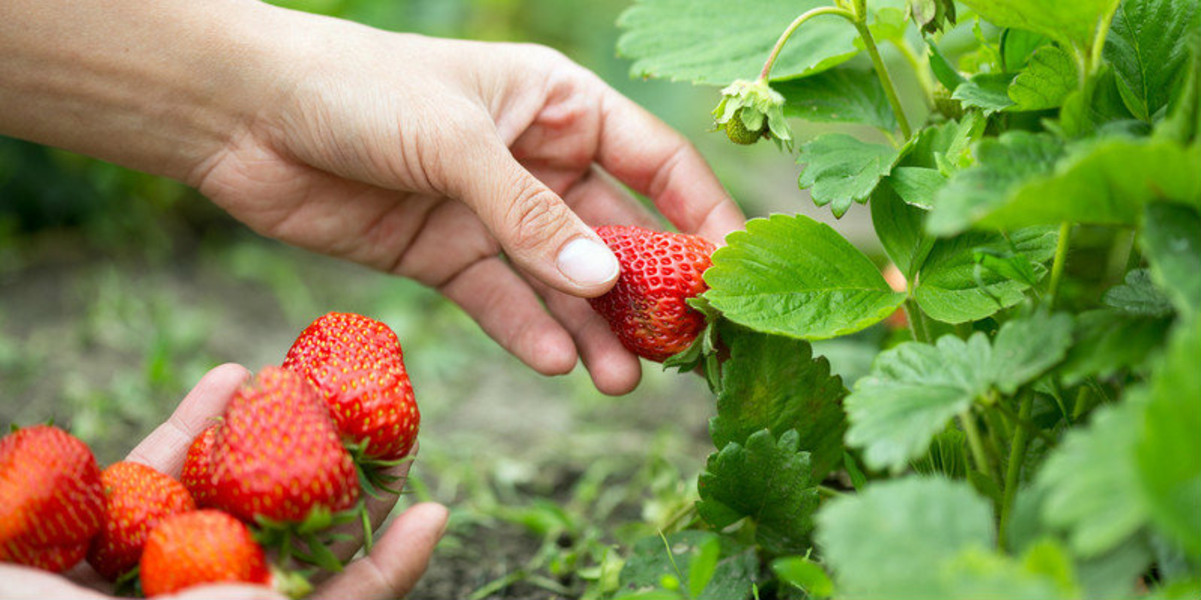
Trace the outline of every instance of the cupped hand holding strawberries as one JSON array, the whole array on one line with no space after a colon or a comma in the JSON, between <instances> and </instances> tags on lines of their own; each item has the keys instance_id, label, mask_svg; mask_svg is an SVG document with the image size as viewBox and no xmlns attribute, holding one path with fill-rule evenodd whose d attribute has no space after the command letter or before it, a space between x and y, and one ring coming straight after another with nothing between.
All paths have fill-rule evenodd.
<instances>
[{"instance_id":1,"label":"cupped hand holding strawberries","mask_svg":"<svg viewBox=\"0 0 1201 600\"><path fill-rule=\"evenodd\" d=\"M582 299L605 293L617 278L618 264L589 225L655 225L655 221L620 185L652 198L659 211L680 230L718 241L744 219L698 152L680 135L560 53L539 46L447 40L387 32L247 0L132 0L127 2L8 0L0 39L0 133L56 145L187 182L255 230L293 244L419 280L462 306L497 342L542 374L566 373L581 359L601 392L624 394L638 385L641 365Z\"/></svg>"},{"instance_id":2,"label":"cupped hand holding strawberries","mask_svg":"<svg viewBox=\"0 0 1201 600\"><path fill-rule=\"evenodd\" d=\"M134 539L171 553L170 527L160 525L168 520L200 520L208 534L232 526L235 534L249 538L245 525L225 512L209 509L198 511L184 485L178 483L190 445L220 415L228 416L231 403L246 402L248 396L261 392L276 377L303 384L303 376L268 367L252 382L246 369L229 363L210 371L183 400L169 420L148 436L122 461L100 472L86 447L57 428L40 426L23 429L5 439L9 447L0 452L0 462L30 451L55 458L34 466L44 472L61 470L74 484L48 504L51 510L59 511L61 523L49 515L27 515L21 507L4 505L6 526L0 544L0 597L98 598L113 590L110 581L142 560L142 582L148 594L157 586L171 586L171 577L187 577L189 568L204 569L205 565L185 567L178 554L169 556L164 569L146 562L156 560L118 540L127 540L137 523L152 519L158 523ZM391 598L404 595L422 575L446 521L446 509L436 504L417 504L395 517L369 553L318 584L311 597ZM238 557L231 564L249 571L240 575L242 581L271 584L258 544L242 540L239 547L220 540L190 541L190 546L222 548L226 551L190 553L198 558ZM214 598L275 598L280 596L266 585L195 586L179 592L179 597ZM373 528L378 528L397 501L393 493L366 500L365 507ZM13 460L0 483L8 499L17 502L33 501L5 486L22 484L20 460ZM362 543L361 535L357 540L330 548L340 561L348 561ZM61 576L50 572L61 569L54 557L71 555L62 561L73 565L87 553L87 560ZM391 477L404 478L411 461L403 461L389 468ZM89 486L93 497L103 488L101 507L87 498ZM35 564L45 570L5 563L11 560ZM20 526L22 515L35 517L28 528ZM352 537L362 530L352 527L343 531ZM29 557L30 549L50 558ZM320 405L315 392L309 390L315 407ZM178 531L190 525L171 522ZM14 442L24 443L25 448L14 450Z\"/></svg>"}]
</instances>

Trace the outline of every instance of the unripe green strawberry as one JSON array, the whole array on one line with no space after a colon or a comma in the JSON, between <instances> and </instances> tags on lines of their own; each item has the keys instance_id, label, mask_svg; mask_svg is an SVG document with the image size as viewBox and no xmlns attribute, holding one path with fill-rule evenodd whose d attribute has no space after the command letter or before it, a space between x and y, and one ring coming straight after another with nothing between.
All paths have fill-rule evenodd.
<instances>
[{"instance_id":1,"label":"unripe green strawberry","mask_svg":"<svg viewBox=\"0 0 1201 600\"><path fill-rule=\"evenodd\" d=\"M113 582L138 564L147 535L164 518L170 515L195 510L196 506L190 493L179 481L148 466L138 463L123 461L109 466L100 474L104 492L104 522L98 535L93 538L87 556L88 561L98 573Z\"/></svg>"},{"instance_id":2,"label":"unripe green strawberry","mask_svg":"<svg viewBox=\"0 0 1201 600\"><path fill-rule=\"evenodd\" d=\"M180 481L189 491L198 507L209 507L215 492L212 477L212 451L220 424L215 422L195 437L186 454Z\"/></svg>"},{"instance_id":3,"label":"unripe green strawberry","mask_svg":"<svg viewBox=\"0 0 1201 600\"><path fill-rule=\"evenodd\" d=\"M303 375L327 404L341 435L353 444L365 444L363 456L370 459L392 460L403 457L411 450L419 431L420 417L412 386L404 366L402 350L397 336L386 324L368 317L351 313L327 313L306 327L288 351L282 366Z\"/></svg>"},{"instance_id":4,"label":"unripe green strawberry","mask_svg":"<svg viewBox=\"0 0 1201 600\"><path fill-rule=\"evenodd\" d=\"M101 528L103 505L100 470L90 449L80 440L53 426L39 425L18 430L0 440L0 562L14 562L56 572L67 570L84 557L91 537Z\"/></svg>"},{"instance_id":5,"label":"unripe green strawberry","mask_svg":"<svg viewBox=\"0 0 1201 600\"><path fill-rule=\"evenodd\" d=\"M261 518L280 523L302 523L316 510L338 512L354 507L359 497L358 477L349 453L342 445L328 411L311 386L295 373L278 367L266 367L249 383L236 392L227 407L212 448L213 506L251 523Z\"/></svg>"},{"instance_id":6,"label":"unripe green strawberry","mask_svg":"<svg viewBox=\"0 0 1201 600\"><path fill-rule=\"evenodd\" d=\"M710 257L716 246L699 236L657 231L634 226L603 226L595 230L618 258L621 272L617 282L608 293L590 300L592 307L605 318L623 345L633 353L659 363L688 347L705 326L705 317L687 305L686 300L702 293L708 288L701 276L711 264Z\"/></svg>"},{"instance_id":7,"label":"unripe green strawberry","mask_svg":"<svg viewBox=\"0 0 1201 600\"><path fill-rule=\"evenodd\" d=\"M737 144L744 145L748 145L753 144L763 137L767 129L767 122L765 118L761 128L757 130L751 130L747 128L741 117L744 108L738 108L730 119L722 125L729 139Z\"/></svg>"},{"instance_id":8,"label":"unripe green strawberry","mask_svg":"<svg viewBox=\"0 0 1201 600\"><path fill-rule=\"evenodd\" d=\"M246 525L226 513L215 510L199 510L172 515L164 519L148 535L140 561L140 576L144 593L148 597L173 593L201 584L241 582L252 584L271 585L273 579L263 550L256 542Z\"/></svg>"},{"instance_id":9,"label":"unripe green strawberry","mask_svg":"<svg viewBox=\"0 0 1201 600\"><path fill-rule=\"evenodd\" d=\"M957 120L963 117L964 111L962 104L959 100L952 97L952 92L942 85L938 83L933 92L933 99L936 110L941 114L948 119Z\"/></svg>"}]
</instances>

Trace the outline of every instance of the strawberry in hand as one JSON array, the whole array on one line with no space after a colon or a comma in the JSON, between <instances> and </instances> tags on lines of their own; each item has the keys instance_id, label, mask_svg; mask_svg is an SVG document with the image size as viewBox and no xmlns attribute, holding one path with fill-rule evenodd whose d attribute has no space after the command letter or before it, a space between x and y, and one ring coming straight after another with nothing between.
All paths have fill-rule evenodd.
<instances>
[{"instance_id":1,"label":"strawberry in hand","mask_svg":"<svg viewBox=\"0 0 1201 600\"><path fill-rule=\"evenodd\" d=\"M123 461L109 466L101 474L104 497L104 521L99 533L92 541L87 556L88 563L101 575L111 581L116 580L138 564L147 535L164 518L170 515L193 510L197 507L191 495L180 482L148 466L138 463Z\"/></svg>"},{"instance_id":2,"label":"strawberry in hand","mask_svg":"<svg viewBox=\"0 0 1201 600\"><path fill-rule=\"evenodd\" d=\"M103 516L101 472L91 451L83 442L57 427L41 425L18 430L0 440L0 562L13 562L60 573L72 567L84 557L91 537L99 531Z\"/></svg>"},{"instance_id":3,"label":"strawberry in hand","mask_svg":"<svg viewBox=\"0 0 1201 600\"><path fill-rule=\"evenodd\" d=\"M593 309L603 316L624 346L633 353L649 360L660 362L688 348L705 326L705 317L686 303L687 299L695 297L708 289L702 278L703 272L711 265L710 256L716 247L712 243L698 236L651 230L635 226L602 226L595 230L619 259L621 271L618 281L608 293L590 300Z\"/></svg>"},{"instance_id":4,"label":"strawberry in hand","mask_svg":"<svg viewBox=\"0 0 1201 600\"><path fill-rule=\"evenodd\" d=\"M365 316L349 313L329 313L317 319L305 329L287 352L283 367L301 374L318 392L327 405L340 433L355 451L357 461L370 479L383 468L393 465L411 451L419 431L420 416L397 336L386 324Z\"/></svg>"}]
</instances>

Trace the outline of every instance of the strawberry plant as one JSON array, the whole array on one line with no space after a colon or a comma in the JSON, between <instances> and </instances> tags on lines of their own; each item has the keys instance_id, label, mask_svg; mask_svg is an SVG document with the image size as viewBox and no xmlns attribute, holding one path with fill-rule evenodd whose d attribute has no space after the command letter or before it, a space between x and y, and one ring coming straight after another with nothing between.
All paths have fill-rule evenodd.
<instances>
[{"instance_id":1,"label":"strawberry plant","mask_svg":"<svg viewBox=\"0 0 1201 600\"><path fill-rule=\"evenodd\" d=\"M633 59L633 75L719 86L714 127L739 144L771 142L798 164L799 202L811 201L839 218L865 204L885 257L875 261L828 225L795 213L752 219L712 254L705 292L689 301L709 322L705 333L666 364L704 370L717 397L709 432L715 447L699 479L689 514L665 524L660 535L621 550L619 577L597 577L591 596L657 598L943 597L1089 598L1201 594L1201 318L1201 10L1195 0L1026 0L790 1L639 0L623 14L618 52ZM886 261L905 277L895 290L880 272Z\"/></svg>"}]
</instances>

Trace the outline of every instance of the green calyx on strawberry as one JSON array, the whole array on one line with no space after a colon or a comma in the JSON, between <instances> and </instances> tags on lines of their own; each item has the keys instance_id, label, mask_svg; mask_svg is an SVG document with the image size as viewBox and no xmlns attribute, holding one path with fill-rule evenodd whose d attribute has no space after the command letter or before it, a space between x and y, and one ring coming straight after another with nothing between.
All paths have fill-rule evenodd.
<instances>
[{"instance_id":1,"label":"green calyx on strawberry","mask_svg":"<svg viewBox=\"0 0 1201 600\"><path fill-rule=\"evenodd\" d=\"M284 561L293 554L293 539L306 543L310 553L294 555L333 572L341 569L341 564L326 548L325 529L341 522L359 520L365 509L359 501L359 478L350 454L342 444L328 411L314 390L300 375L279 367L267 367L234 394L215 433L209 457L211 496L206 503L259 527L267 538L277 541Z\"/></svg>"},{"instance_id":2,"label":"green calyx on strawberry","mask_svg":"<svg viewBox=\"0 0 1201 600\"><path fill-rule=\"evenodd\" d=\"M661 362L689 347L706 325L705 316L688 305L688 299L697 297L708 288L701 276L711 264L710 256L716 247L712 243L698 236L652 230L634 226L602 226L595 230L618 258L621 272L617 282L608 293L590 300L592 307L608 321L610 327L627 349L640 356L656 362Z\"/></svg>"},{"instance_id":3,"label":"green calyx on strawberry","mask_svg":"<svg viewBox=\"0 0 1201 600\"><path fill-rule=\"evenodd\" d=\"M768 137L777 143L781 148L790 149L792 142L791 132L783 113L784 97L770 87L769 83L763 79L753 81L737 80L722 90L722 98L712 112L715 122L715 130L723 130L732 141L741 144L750 144L762 137Z\"/></svg>"},{"instance_id":4,"label":"green calyx on strawberry","mask_svg":"<svg viewBox=\"0 0 1201 600\"><path fill-rule=\"evenodd\" d=\"M39 425L17 430L0 440L0 562L13 562L54 572L63 572L78 563L86 554L90 540L101 528L104 511L100 469L91 451L83 442L60 429L49 425Z\"/></svg>"},{"instance_id":5,"label":"green calyx on strawberry","mask_svg":"<svg viewBox=\"0 0 1201 600\"><path fill-rule=\"evenodd\" d=\"M376 487L395 493L386 486L396 480L387 474L391 468L404 461L412 449L419 431L420 415L410 380L404 365L402 348L396 335L385 323L359 314L331 312L317 319L302 331L287 353L282 367L300 373L317 391L328 407L341 435L350 449L368 484L365 488L373 494Z\"/></svg>"},{"instance_id":6,"label":"green calyx on strawberry","mask_svg":"<svg viewBox=\"0 0 1201 600\"><path fill-rule=\"evenodd\" d=\"M146 465L124 461L109 466L101 474L104 497L104 521L98 535L92 539L86 559L101 576L115 582L138 564L146 538L151 530L164 518L173 514L195 510L196 506L191 495L181 482Z\"/></svg>"}]
</instances>

